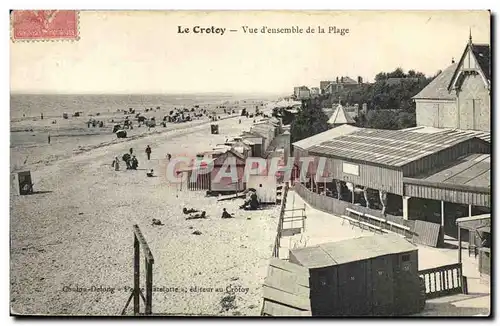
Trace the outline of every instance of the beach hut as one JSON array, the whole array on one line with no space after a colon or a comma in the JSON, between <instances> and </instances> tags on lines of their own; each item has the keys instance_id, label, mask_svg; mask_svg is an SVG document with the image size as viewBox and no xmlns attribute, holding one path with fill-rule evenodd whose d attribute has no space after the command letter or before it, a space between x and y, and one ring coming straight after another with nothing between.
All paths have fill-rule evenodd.
<instances>
[{"instance_id":1,"label":"beach hut","mask_svg":"<svg viewBox=\"0 0 500 326\"><path fill-rule=\"evenodd\" d=\"M18 184L18 194L21 195L27 195L33 193L33 184L30 171L21 171L23 172L18 172L14 174L14 184Z\"/></svg>"},{"instance_id":2,"label":"beach hut","mask_svg":"<svg viewBox=\"0 0 500 326\"><path fill-rule=\"evenodd\" d=\"M317 316L374 316L407 315L420 312L425 305L425 290L422 294L418 266L418 251L417 247L398 235L394 234L368 236L323 244L314 246L290 250L289 261L309 269L310 279L310 295L312 315Z\"/></svg>"},{"instance_id":3,"label":"beach hut","mask_svg":"<svg viewBox=\"0 0 500 326\"><path fill-rule=\"evenodd\" d=\"M227 193L243 191L245 189L244 180L245 156L232 148L219 153L212 154L213 162L213 169L211 173L211 180L210 189L212 192ZM237 180L233 180L229 177L223 177L219 178L217 177L219 173L230 173L229 169L233 168L236 167ZM228 165L224 165L225 162L230 162L234 159L235 166ZM228 170L221 172L221 168L227 168Z\"/></svg>"},{"instance_id":4,"label":"beach hut","mask_svg":"<svg viewBox=\"0 0 500 326\"><path fill-rule=\"evenodd\" d=\"M277 200L277 179L275 175L249 175L246 185L246 188L252 188L256 190L257 197L261 203L266 204L275 204Z\"/></svg>"}]
</instances>

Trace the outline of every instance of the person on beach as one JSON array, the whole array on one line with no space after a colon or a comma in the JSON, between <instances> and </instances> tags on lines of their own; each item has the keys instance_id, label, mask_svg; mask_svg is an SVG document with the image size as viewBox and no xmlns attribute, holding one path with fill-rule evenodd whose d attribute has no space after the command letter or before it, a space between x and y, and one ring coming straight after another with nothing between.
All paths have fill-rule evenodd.
<instances>
[{"instance_id":1,"label":"person on beach","mask_svg":"<svg viewBox=\"0 0 500 326\"><path fill-rule=\"evenodd\" d=\"M131 169L136 170L137 170L138 165L138 161L135 155L133 155L131 160L130 167L131 165Z\"/></svg>"},{"instance_id":2,"label":"person on beach","mask_svg":"<svg viewBox=\"0 0 500 326\"><path fill-rule=\"evenodd\" d=\"M133 155L133 148L131 148L129 149L130 155Z\"/></svg>"},{"instance_id":3,"label":"person on beach","mask_svg":"<svg viewBox=\"0 0 500 326\"><path fill-rule=\"evenodd\" d=\"M43 113L41 113L41 120L43 120Z\"/></svg>"},{"instance_id":4,"label":"person on beach","mask_svg":"<svg viewBox=\"0 0 500 326\"><path fill-rule=\"evenodd\" d=\"M235 217L231 215L234 215L229 213L226 211L226 208L223 208L223 212L221 218L224 219L228 218L232 218Z\"/></svg>"},{"instance_id":5,"label":"person on beach","mask_svg":"<svg viewBox=\"0 0 500 326\"><path fill-rule=\"evenodd\" d=\"M149 145L148 144L145 151L147 155L147 159L150 160L150 158L152 151Z\"/></svg>"},{"instance_id":6,"label":"person on beach","mask_svg":"<svg viewBox=\"0 0 500 326\"><path fill-rule=\"evenodd\" d=\"M151 168L150 172L147 173L147 177L153 177L154 175L154 170L152 169Z\"/></svg>"},{"instance_id":7,"label":"person on beach","mask_svg":"<svg viewBox=\"0 0 500 326\"><path fill-rule=\"evenodd\" d=\"M166 156L168 161L172 160L171 159L171 154L167 154Z\"/></svg>"},{"instance_id":8,"label":"person on beach","mask_svg":"<svg viewBox=\"0 0 500 326\"><path fill-rule=\"evenodd\" d=\"M205 219L206 217L206 212L204 211L202 211L201 214L196 213L191 215L184 219L187 219L185 220L198 219Z\"/></svg>"},{"instance_id":9,"label":"person on beach","mask_svg":"<svg viewBox=\"0 0 500 326\"><path fill-rule=\"evenodd\" d=\"M193 208L187 209L185 206L183 209L183 213L185 214L189 214L199 212L199 211Z\"/></svg>"},{"instance_id":10,"label":"person on beach","mask_svg":"<svg viewBox=\"0 0 500 326\"><path fill-rule=\"evenodd\" d=\"M48 138L48 143L49 145L51 141L51 137L49 133Z\"/></svg>"},{"instance_id":11,"label":"person on beach","mask_svg":"<svg viewBox=\"0 0 500 326\"><path fill-rule=\"evenodd\" d=\"M115 169L115 171L119 171L119 160L117 156L115 156L114 161L113 159L112 167L116 168Z\"/></svg>"}]
</instances>

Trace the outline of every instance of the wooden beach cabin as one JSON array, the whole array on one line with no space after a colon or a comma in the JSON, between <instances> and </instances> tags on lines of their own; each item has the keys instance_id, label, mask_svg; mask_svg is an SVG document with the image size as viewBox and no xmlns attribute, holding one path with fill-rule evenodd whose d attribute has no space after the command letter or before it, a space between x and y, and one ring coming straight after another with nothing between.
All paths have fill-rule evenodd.
<instances>
[{"instance_id":1,"label":"wooden beach cabin","mask_svg":"<svg viewBox=\"0 0 500 326\"><path fill-rule=\"evenodd\" d=\"M289 262L305 267L309 270L310 278L310 290L311 310L313 316L378 316L407 315L419 312L423 309L425 301L425 294L421 294L418 270L418 251L417 247L397 235L391 234L362 237L297 249L290 250Z\"/></svg>"},{"instance_id":2,"label":"wooden beach cabin","mask_svg":"<svg viewBox=\"0 0 500 326\"><path fill-rule=\"evenodd\" d=\"M261 203L268 204L275 204L277 200L277 179L275 175L269 175L249 175L246 185L246 188L252 188L256 190L257 197L258 197Z\"/></svg>"},{"instance_id":3,"label":"wooden beach cabin","mask_svg":"<svg viewBox=\"0 0 500 326\"><path fill-rule=\"evenodd\" d=\"M197 163L195 159L188 167L178 172L187 173L187 188L190 190L208 190L217 193L231 193L243 191L245 188L244 178L245 158L243 154L233 149L223 148L197 154L197 159L203 162ZM222 168L227 168L226 174L231 172L229 169L236 167L237 180L233 180L229 177L216 178ZM195 170L197 174L196 180L192 181ZM205 169L212 168L210 172Z\"/></svg>"}]
</instances>

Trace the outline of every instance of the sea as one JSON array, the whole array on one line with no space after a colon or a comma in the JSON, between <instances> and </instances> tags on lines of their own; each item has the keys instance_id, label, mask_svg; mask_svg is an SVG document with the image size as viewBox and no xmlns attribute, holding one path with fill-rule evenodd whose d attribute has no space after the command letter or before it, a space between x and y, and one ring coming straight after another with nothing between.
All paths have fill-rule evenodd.
<instances>
[{"instance_id":1,"label":"sea","mask_svg":"<svg viewBox=\"0 0 500 326\"><path fill-rule=\"evenodd\" d=\"M42 113L46 118L59 117L65 112L71 115L75 112L81 112L85 115L98 113L102 114L115 112L118 110L127 110L131 108L142 111L145 109L154 108L168 109L190 107L194 105L199 105L220 103L221 105L228 104L238 101L269 100L269 101L276 100L280 94L238 94L216 93L205 93L203 94L173 94L169 95L151 94L142 95L134 94L26 94L11 94L10 99L10 109L11 121L40 117Z\"/></svg>"}]
</instances>

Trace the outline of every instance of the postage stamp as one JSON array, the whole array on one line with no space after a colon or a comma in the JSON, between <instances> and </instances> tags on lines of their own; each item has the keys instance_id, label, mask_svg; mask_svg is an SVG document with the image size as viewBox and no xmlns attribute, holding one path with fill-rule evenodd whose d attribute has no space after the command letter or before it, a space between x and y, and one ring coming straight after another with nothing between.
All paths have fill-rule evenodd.
<instances>
[{"instance_id":1,"label":"postage stamp","mask_svg":"<svg viewBox=\"0 0 500 326\"><path fill-rule=\"evenodd\" d=\"M56 41L67 40L74 41L79 39L79 12L74 10L13 10L11 13L11 37L12 41Z\"/></svg>"}]
</instances>

